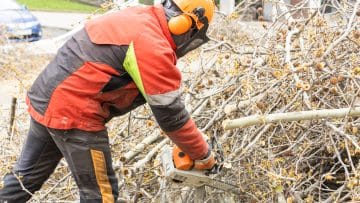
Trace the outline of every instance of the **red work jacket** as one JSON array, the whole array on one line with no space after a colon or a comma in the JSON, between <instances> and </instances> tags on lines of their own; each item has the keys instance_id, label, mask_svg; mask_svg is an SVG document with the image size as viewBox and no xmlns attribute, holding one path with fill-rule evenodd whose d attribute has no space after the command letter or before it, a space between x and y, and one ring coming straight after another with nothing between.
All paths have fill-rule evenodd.
<instances>
[{"instance_id":1,"label":"red work jacket","mask_svg":"<svg viewBox=\"0 0 360 203\"><path fill-rule=\"evenodd\" d=\"M55 57L38 77L28 92L27 101L30 115L38 122L48 127L58 129L79 129L87 131L97 131L105 129L105 123L113 117L124 114L144 103L148 103L151 108L156 119L160 126L174 142L194 159L204 158L209 148L186 110L180 96L181 73L176 66L175 44L168 29L163 7L151 6L149 7L134 7L102 16L88 22L82 30L77 33L61 47Z\"/></svg>"}]
</instances>

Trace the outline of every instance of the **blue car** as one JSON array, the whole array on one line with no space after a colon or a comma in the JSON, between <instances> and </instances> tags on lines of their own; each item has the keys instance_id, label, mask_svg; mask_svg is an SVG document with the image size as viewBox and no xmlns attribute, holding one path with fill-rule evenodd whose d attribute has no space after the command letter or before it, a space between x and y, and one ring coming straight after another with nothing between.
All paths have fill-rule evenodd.
<instances>
[{"instance_id":1,"label":"blue car","mask_svg":"<svg viewBox=\"0 0 360 203\"><path fill-rule=\"evenodd\" d=\"M41 25L35 16L31 14L29 10L25 6L19 5L16 1L12 0L0 0L0 35L5 35L8 40L13 41L35 41L41 39L42 33Z\"/></svg>"}]
</instances>

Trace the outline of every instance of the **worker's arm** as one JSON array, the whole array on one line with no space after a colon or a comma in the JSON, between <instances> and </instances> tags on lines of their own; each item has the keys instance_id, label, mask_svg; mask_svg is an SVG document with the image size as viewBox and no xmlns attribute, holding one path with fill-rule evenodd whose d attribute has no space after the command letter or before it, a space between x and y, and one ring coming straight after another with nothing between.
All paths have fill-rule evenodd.
<instances>
[{"instance_id":1,"label":"worker's arm","mask_svg":"<svg viewBox=\"0 0 360 203\"><path fill-rule=\"evenodd\" d=\"M201 170L204 169L208 169L212 168L215 163L215 159L214 156L210 150L201 133L198 129L186 110L183 103L180 101L180 97L177 97L171 104L163 106L150 105L155 116L157 121L161 127L167 134L171 140L195 161L194 167Z\"/></svg>"},{"instance_id":2,"label":"worker's arm","mask_svg":"<svg viewBox=\"0 0 360 203\"><path fill-rule=\"evenodd\" d=\"M209 150L208 145L203 138L201 133L198 129L186 110L184 104L182 103L179 94L171 103L162 105L150 104L152 110L156 119L160 126L166 133L172 141L193 159L196 160L205 158Z\"/></svg>"},{"instance_id":3,"label":"worker's arm","mask_svg":"<svg viewBox=\"0 0 360 203\"><path fill-rule=\"evenodd\" d=\"M133 79L140 91L150 106L157 121L161 128L166 132L170 139L194 160L203 159L208 155L209 149L208 145L187 112L184 105L181 101L181 93L180 89L181 79L181 74L176 65L176 57L174 51L170 48L166 42L162 41L156 42L155 39L148 39L142 35L136 43L130 45L124 63L124 67ZM153 41L151 49L145 45Z\"/></svg>"}]
</instances>

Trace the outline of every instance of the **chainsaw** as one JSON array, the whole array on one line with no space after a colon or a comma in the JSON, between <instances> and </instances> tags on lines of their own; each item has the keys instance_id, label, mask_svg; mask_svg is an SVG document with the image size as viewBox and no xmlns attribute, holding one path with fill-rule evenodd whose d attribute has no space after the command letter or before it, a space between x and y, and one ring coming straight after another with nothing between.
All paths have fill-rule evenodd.
<instances>
[{"instance_id":1,"label":"chainsaw","mask_svg":"<svg viewBox=\"0 0 360 203\"><path fill-rule=\"evenodd\" d=\"M193 163L194 161L186 154L182 150L176 146L172 148L168 145L163 147L163 148L160 156L165 173L166 177L174 181L185 185L194 187L196 188L204 186L207 186L240 195L240 189L236 185L219 180L209 177L213 174L219 173L222 167L217 164L213 169L209 170L200 170L192 169Z\"/></svg>"}]
</instances>

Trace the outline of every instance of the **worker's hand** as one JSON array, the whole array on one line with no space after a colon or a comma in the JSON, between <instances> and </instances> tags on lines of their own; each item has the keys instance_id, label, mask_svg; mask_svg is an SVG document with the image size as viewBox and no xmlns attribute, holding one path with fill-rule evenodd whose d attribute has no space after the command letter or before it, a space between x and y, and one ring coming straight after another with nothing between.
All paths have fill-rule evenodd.
<instances>
[{"instance_id":1,"label":"worker's hand","mask_svg":"<svg viewBox=\"0 0 360 203\"><path fill-rule=\"evenodd\" d=\"M205 170L212 169L216 163L215 157L213 152L209 149L209 151L207 155L204 159L199 160L195 160L194 163L194 168L200 170Z\"/></svg>"}]
</instances>

